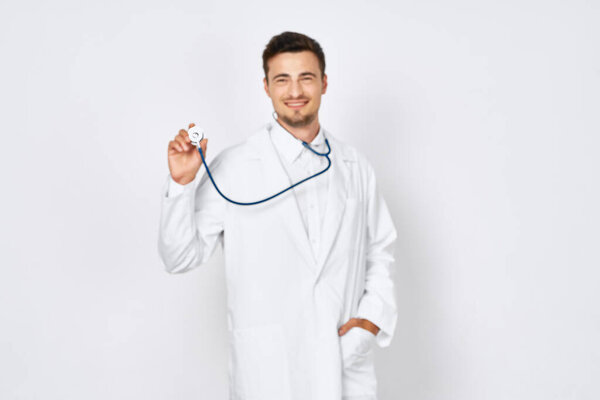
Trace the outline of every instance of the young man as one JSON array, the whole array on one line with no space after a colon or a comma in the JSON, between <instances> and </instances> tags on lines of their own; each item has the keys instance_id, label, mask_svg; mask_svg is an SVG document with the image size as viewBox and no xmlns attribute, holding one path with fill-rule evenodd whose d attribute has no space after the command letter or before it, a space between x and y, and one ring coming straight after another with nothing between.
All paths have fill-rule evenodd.
<instances>
[{"instance_id":1,"label":"young man","mask_svg":"<svg viewBox=\"0 0 600 400\"><path fill-rule=\"evenodd\" d=\"M327 88L324 53L316 41L300 33L285 32L272 38L263 52L264 88L274 107L274 119L241 143L224 150L209 163L209 170L222 193L237 202L254 202L268 197L328 167L328 160L304 147L302 140L319 153L329 153L331 165L327 171L263 203L247 206L230 203L218 194L206 174L197 179L202 159L183 128L168 145L169 175L163 193L158 251L169 273L182 273L206 263L219 243L224 247L228 308L227 316L231 349L229 364L230 400L376 400L377 387L373 359L373 346L389 347L396 326L397 312L392 276L393 248L397 234L385 202L380 193L372 166L362 154L321 127L318 116L321 99ZM205 138L200 145L206 158L207 142Z\"/></svg>"}]
</instances>

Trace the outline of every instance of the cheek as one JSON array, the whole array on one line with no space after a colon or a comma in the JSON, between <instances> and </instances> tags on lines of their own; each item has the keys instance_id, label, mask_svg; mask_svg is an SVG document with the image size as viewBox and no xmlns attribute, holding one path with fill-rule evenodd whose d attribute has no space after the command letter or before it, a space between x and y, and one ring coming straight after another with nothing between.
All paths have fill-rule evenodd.
<instances>
[{"instance_id":1,"label":"cheek","mask_svg":"<svg viewBox=\"0 0 600 400\"><path fill-rule=\"evenodd\" d=\"M318 106L320 103L320 97L319 93L315 93L317 94L311 94L311 102L312 102L314 106Z\"/></svg>"},{"instance_id":2,"label":"cheek","mask_svg":"<svg viewBox=\"0 0 600 400\"><path fill-rule=\"evenodd\" d=\"M274 100L280 101L283 95L283 94L280 88L278 88L272 85L268 90L270 97Z\"/></svg>"},{"instance_id":3,"label":"cheek","mask_svg":"<svg viewBox=\"0 0 600 400\"><path fill-rule=\"evenodd\" d=\"M286 97L286 92L287 91L279 89L281 90L276 90L273 92L274 98L276 98L279 102L283 102Z\"/></svg>"},{"instance_id":4,"label":"cheek","mask_svg":"<svg viewBox=\"0 0 600 400\"><path fill-rule=\"evenodd\" d=\"M321 88L317 86L313 87L312 87L309 93L310 96L314 102L318 102L320 101L321 93Z\"/></svg>"}]
</instances>

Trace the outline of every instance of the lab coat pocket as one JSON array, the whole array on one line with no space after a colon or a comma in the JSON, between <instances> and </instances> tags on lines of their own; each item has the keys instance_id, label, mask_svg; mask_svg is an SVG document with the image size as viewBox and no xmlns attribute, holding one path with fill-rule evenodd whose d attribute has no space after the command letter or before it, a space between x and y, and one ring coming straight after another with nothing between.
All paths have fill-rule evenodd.
<instances>
[{"instance_id":1,"label":"lab coat pocket","mask_svg":"<svg viewBox=\"0 0 600 400\"><path fill-rule=\"evenodd\" d=\"M343 366L342 379L342 391L343 397L364 396L360 398L375 398L377 389L377 381L375 373L374 364L373 350L375 339L375 335L363 328L359 327L353 327L341 337L342 362Z\"/></svg>"},{"instance_id":2,"label":"lab coat pocket","mask_svg":"<svg viewBox=\"0 0 600 400\"><path fill-rule=\"evenodd\" d=\"M283 329L281 325L275 324L270 324L233 330L231 351L232 357L231 374L232 384L230 388L233 400L291 400L291 394L289 378L289 368Z\"/></svg>"},{"instance_id":3,"label":"lab coat pocket","mask_svg":"<svg viewBox=\"0 0 600 400\"><path fill-rule=\"evenodd\" d=\"M340 344L342 352L342 358L345 364L368 356L373 350L373 346L375 339L375 335L366 329L362 328L358 326L354 326L340 338Z\"/></svg>"}]
</instances>

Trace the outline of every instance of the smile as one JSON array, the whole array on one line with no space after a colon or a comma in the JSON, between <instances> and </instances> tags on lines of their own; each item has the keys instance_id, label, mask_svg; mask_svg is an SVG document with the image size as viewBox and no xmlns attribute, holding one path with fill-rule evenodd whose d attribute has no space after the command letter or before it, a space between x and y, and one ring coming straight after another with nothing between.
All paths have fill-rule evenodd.
<instances>
[{"instance_id":1,"label":"smile","mask_svg":"<svg viewBox=\"0 0 600 400\"><path fill-rule=\"evenodd\" d=\"M297 102L285 102L286 106L292 109L299 109L301 108L309 102L307 101L301 101Z\"/></svg>"}]
</instances>

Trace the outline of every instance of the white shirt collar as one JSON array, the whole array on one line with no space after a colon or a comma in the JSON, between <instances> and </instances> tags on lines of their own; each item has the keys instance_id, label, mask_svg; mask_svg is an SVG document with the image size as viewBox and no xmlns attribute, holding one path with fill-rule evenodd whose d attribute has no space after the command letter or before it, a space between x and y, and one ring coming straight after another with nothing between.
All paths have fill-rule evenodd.
<instances>
[{"instance_id":1,"label":"white shirt collar","mask_svg":"<svg viewBox=\"0 0 600 400\"><path fill-rule=\"evenodd\" d=\"M276 147L288 163L293 163L304 149L305 147L300 139L297 138L290 133L284 128L283 128L279 122L273 120L273 127L271 130L271 137ZM319 131L314 139L309 143L307 142L311 147L317 151L322 152L320 149L324 143L324 135L322 127L319 125Z\"/></svg>"}]
</instances>

